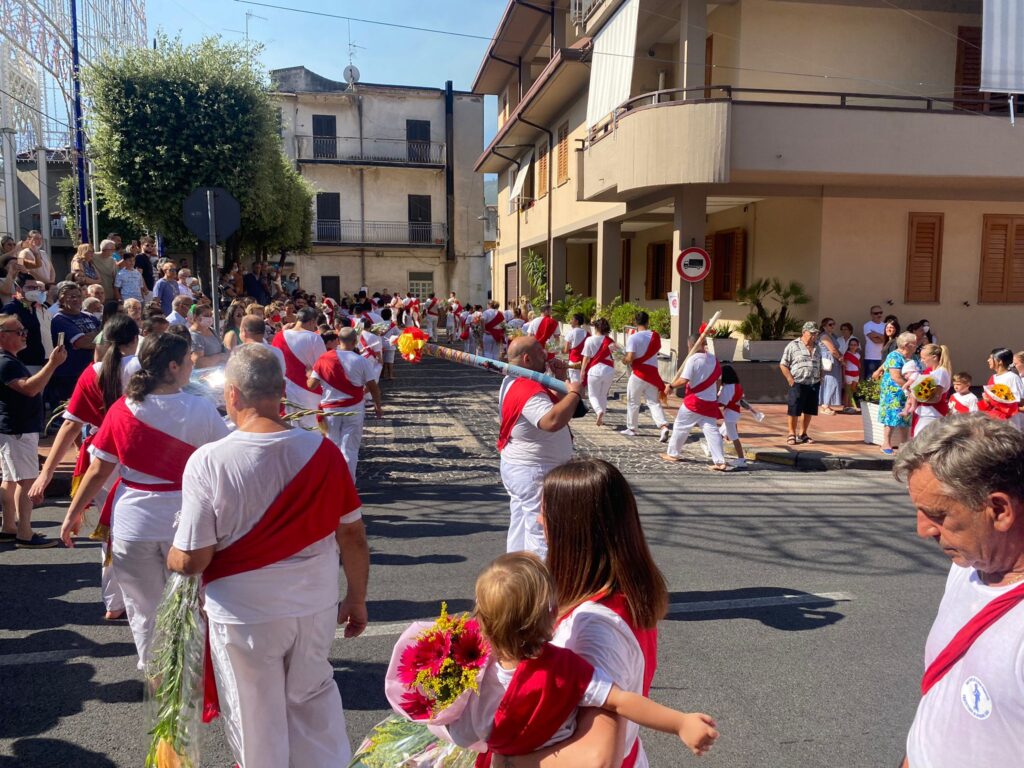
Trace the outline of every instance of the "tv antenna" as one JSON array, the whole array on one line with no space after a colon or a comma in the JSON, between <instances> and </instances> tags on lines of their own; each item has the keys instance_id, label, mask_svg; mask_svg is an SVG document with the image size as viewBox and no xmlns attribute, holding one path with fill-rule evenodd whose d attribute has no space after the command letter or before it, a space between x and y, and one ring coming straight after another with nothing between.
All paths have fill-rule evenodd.
<instances>
[{"instance_id":1,"label":"tv antenna","mask_svg":"<svg viewBox=\"0 0 1024 768\"><path fill-rule=\"evenodd\" d=\"M349 62L342 75L351 88L359 81L360 73L358 69L353 63L357 50L365 50L365 48L353 42L351 34L351 22L348 20L348 46Z\"/></svg>"},{"instance_id":2,"label":"tv antenna","mask_svg":"<svg viewBox=\"0 0 1024 768\"><path fill-rule=\"evenodd\" d=\"M249 40L249 28L250 20L255 18L260 20L269 21L266 17L259 16L248 9L245 14L245 37L246 45L248 48Z\"/></svg>"}]
</instances>

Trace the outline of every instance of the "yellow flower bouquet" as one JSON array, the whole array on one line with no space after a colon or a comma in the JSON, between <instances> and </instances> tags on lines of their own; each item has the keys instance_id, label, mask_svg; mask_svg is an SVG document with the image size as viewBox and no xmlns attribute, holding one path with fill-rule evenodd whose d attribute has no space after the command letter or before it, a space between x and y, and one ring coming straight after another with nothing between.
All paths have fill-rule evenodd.
<instances>
[{"instance_id":1,"label":"yellow flower bouquet","mask_svg":"<svg viewBox=\"0 0 1024 768\"><path fill-rule=\"evenodd\" d=\"M935 395L939 388L935 379L930 376L923 376L916 381L911 388L911 392L918 402L927 402Z\"/></svg>"}]
</instances>

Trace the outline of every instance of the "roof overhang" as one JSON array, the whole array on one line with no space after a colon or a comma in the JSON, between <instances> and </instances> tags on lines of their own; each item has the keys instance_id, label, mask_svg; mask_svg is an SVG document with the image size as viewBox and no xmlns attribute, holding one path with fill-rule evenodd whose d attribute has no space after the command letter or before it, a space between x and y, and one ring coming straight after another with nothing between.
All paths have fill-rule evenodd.
<instances>
[{"instance_id":1,"label":"roof overhang","mask_svg":"<svg viewBox=\"0 0 1024 768\"><path fill-rule=\"evenodd\" d=\"M527 62L533 57L528 54L537 46L533 41L540 32L550 26L550 15L536 7L514 0L510 0L489 45L471 88L474 93L496 95L502 91L515 67L506 62L516 62L521 58Z\"/></svg>"},{"instance_id":2,"label":"roof overhang","mask_svg":"<svg viewBox=\"0 0 1024 768\"><path fill-rule=\"evenodd\" d=\"M538 125L550 125L589 83L590 67L584 60L588 52L577 48L560 49L545 68L476 162L475 171L485 173L497 173L508 165L508 160L494 152L501 146L531 145L540 130L524 121Z\"/></svg>"}]
</instances>

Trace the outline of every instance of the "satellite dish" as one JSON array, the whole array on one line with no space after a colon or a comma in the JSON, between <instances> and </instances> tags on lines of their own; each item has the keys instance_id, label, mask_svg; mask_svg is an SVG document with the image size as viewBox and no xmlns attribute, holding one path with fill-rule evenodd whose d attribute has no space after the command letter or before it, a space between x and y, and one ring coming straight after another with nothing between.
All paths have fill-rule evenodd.
<instances>
[{"instance_id":1,"label":"satellite dish","mask_svg":"<svg viewBox=\"0 0 1024 768\"><path fill-rule=\"evenodd\" d=\"M343 75L344 79L349 85L353 85L359 81L360 74L358 69L355 65L349 64L344 70Z\"/></svg>"}]
</instances>

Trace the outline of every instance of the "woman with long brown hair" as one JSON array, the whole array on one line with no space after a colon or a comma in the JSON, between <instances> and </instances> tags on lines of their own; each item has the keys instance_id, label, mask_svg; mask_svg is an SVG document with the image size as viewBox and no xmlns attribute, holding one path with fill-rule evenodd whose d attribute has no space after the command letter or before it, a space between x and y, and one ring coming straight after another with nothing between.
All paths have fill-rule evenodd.
<instances>
[{"instance_id":1,"label":"woman with long brown hair","mask_svg":"<svg viewBox=\"0 0 1024 768\"><path fill-rule=\"evenodd\" d=\"M622 690L648 695L657 660L657 623L668 610L668 591L664 577L654 562L641 525L634 496L628 482L612 464L598 459L575 459L551 471L544 480L542 519L548 546L547 562L556 586L559 620L552 643L575 651L593 665L606 671ZM575 735L557 746L508 760L512 766L588 766L609 764L626 768L646 768L648 762L639 739L639 727L592 708L582 710Z\"/></svg>"}]
</instances>

